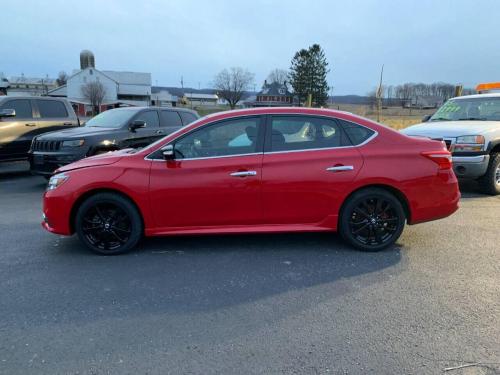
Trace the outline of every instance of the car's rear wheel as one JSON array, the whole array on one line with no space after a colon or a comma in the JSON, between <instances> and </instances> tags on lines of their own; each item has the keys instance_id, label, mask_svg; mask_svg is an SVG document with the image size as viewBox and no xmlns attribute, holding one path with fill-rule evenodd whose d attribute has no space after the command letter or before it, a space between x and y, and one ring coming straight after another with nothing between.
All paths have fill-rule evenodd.
<instances>
[{"instance_id":1,"label":"car's rear wheel","mask_svg":"<svg viewBox=\"0 0 500 375\"><path fill-rule=\"evenodd\" d=\"M388 247L394 244L400 236L404 228L406 217L404 210L400 201L391 193L383 189L375 188L367 188L353 194L345 203L342 210L339 222L339 231L342 237L350 244L358 249L365 251L378 251Z\"/></svg>"},{"instance_id":2,"label":"car's rear wheel","mask_svg":"<svg viewBox=\"0 0 500 375\"><path fill-rule=\"evenodd\" d=\"M492 195L496 195L500 194L500 153L495 153L490 156L490 160L488 168L486 174L478 179L481 189L484 193Z\"/></svg>"},{"instance_id":3,"label":"car's rear wheel","mask_svg":"<svg viewBox=\"0 0 500 375\"><path fill-rule=\"evenodd\" d=\"M76 214L75 227L77 233L80 239L88 248L97 253L107 255L114 255L124 253L132 249L138 242L142 236L143 228L142 220L138 211L134 204L127 199L115 193L98 193L85 200L78 209Z\"/></svg>"}]
</instances>

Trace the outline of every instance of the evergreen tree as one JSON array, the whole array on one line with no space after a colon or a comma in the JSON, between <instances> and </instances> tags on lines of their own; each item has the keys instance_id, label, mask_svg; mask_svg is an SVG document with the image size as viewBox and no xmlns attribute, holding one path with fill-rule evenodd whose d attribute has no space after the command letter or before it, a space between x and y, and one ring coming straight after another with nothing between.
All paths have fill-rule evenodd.
<instances>
[{"instance_id":1,"label":"evergreen tree","mask_svg":"<svg viewBox=\"0 0 500 375\"><path fill-rule=\"evenodd\" d=\"M329 71L328 66L324 52L318 44L314 44L307 49L302 49L295 54L291 63L290 74L291 84L301 104L306 101L308 94L312 94L312 99L313 105L318 106L326 105L328 98L328 90L327 75Z\"/></svg>"}]
</instances>

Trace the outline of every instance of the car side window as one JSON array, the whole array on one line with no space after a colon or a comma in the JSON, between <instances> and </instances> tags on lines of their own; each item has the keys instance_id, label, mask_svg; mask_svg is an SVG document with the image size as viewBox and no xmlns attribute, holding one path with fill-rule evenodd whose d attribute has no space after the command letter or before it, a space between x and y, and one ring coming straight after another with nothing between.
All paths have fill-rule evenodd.
<instances>
[{"instance_id":1,"label":"car side window","mask_svg":"<svg viewBox=\"0 0 500 375\"><path fill-rule=\"evenodd\" d=\"M370 138L376 132L368 128L348 121L338 119L339 123L340 122L347 136L353 145L358 145L364 142Z\"/></svg>"},{"instance_id":2,"label":"car side window","mask_svg":"<svg viewBox=\"0 0 500 375\"><path fill-rule=\"evenodd\" d=\"M161 116L161 126L164 127L181 127L182 125L181 119L176 111L162 110L161 112L160 110Z\"/></svg>"},{"instance_id":3,"label":"car side window","mask_svg":"<svg viewBox=\"0 0 500 375\"><path fill-rule=\"evenodd\" d=\"M248 118L224 121L219 123L208 125L201 128L190 133L175 143L175 149L176 158L195 158L212 157L248 154L257 152L257 136L258 132L259 118Z\"/></svg>"},{"instance_id":4,"label":"car side window","mask_svg":"<svg viewBox=\"0 0 500 375\"><path fill-rule=\"evenodd\" d=\"M37 100L37 103L41 119L42 118L64 118L69 117L65 106L62 102L53 100Z\"/></svg>"},{"instance_id":5,"label":"car side window","mask_svg":"<svg viewBox=\"0 0 500 375\"><path fill-rule=\"evenodd\" d=\"M273 116L271 122L271 138L270 151L285 151L330 148L350 145L343 132L336 121L330 119L310 116Z\"/></svg>"},{"instance_id":6,"label":"car side window","mask_svg":"<svg viewBox=\"0 0 500 375\"><path fill-rule=\"evenodd\" d=\"M16 114L14 118L29 119L33 118L31 102L27 99L18 99L14 100L10 100L3 104L0 109L11 109L15 110Z\"/></svg>"},{"instance_id":7,"label":"car side window","mask_svg":"<svg viewBox=\"0 0 500 375\"><path fill-rule=\"evenodd\" d=\"M144 111L137 115L137 116L134 120L144 121L146 123L146 127L149 128L158 128L159 126L159 120L157 112L158 111L152 110L148 111Z\"/></svg>"},{"instance_id":8,"label":"car side window","mask_svg":"<svg viewBox=\"0 0 500 375\"><path fill-rule=\"evenodd\" d=\"M183 124L186 125L190 123L195 121L197 119L195 115L189 112L183 112L179 112L179 113L182 119Z\"/></svg>"}]
</instances>

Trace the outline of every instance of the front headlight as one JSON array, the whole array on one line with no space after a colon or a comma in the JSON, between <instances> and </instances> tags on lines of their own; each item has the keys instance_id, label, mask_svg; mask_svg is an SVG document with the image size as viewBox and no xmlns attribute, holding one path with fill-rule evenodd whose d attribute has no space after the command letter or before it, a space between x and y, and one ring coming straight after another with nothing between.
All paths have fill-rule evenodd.
<instances>
[{"instance_id":1,"label":"front headlight","mask_svg":"<svg viewBox=\"0 0 500 375\"><path fill-rule=\"evenodd\" d=\"M69 176L63 173L59 173L51 177L48 183L47 188L48 191L56 189L58 187L66 181L69 177Z\"/></svg>"},{"instance_id":2,"label":"front headlight","mask_svg":"<svg viewBox=\"0 0 500 375\"><path fill-rule=\"evenodd\" d=\"M480 135L470 135L466 136L458 136L454 147L454 151L471 152L480 151L484 150L485 140L484 136Z\"/></svg>"},{"instance_id":3,"label":"front headlight","mask_svg":"<svg viewBox=\"0 0 500 375\"><path fill-rule=\"evenodd\" d=\"M84 140L82 139L80 140L71 140L63 141L62 143L62 147L79 147L83 145L84 144Z\"/></svg>"}]
</instances>

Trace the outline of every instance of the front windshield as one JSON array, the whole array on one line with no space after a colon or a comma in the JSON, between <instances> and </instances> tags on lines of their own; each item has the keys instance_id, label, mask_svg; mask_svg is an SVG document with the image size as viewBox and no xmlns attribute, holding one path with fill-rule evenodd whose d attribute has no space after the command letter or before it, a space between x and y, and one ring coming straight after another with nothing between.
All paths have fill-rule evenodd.
<instances>
[{"instance_id":1,"label":"front windshield","mask_svg":"<svg viewBox=\"0 0 500 375\"><path fill-rule=\"evenodd\" d=\"M138 111L134 110L129 110L119 109L115 110L111 109L101 113L88 121L85 124L86 127L116 128L120 128L126 124L130 119Z\"/></svg>"},{"instance_id":2,"label":"front windshield","mask_svg":"<svg viewBox=\"0 0 500 375\"><path fill-rule=\"evenodd\" d=\"M483 97L485 98L453 99L446 102L430 119L430 121L455 121L468 120L491 121L500 121L500 97Z\"/></svg>"}]
</instances>

